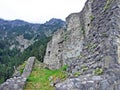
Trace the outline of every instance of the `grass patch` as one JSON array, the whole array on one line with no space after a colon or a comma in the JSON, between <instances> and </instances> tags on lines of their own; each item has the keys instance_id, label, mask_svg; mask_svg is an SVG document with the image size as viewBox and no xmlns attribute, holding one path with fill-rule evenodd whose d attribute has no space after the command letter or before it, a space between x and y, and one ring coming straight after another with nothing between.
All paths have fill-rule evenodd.
<instances>
[{"instance_id":1,"label":"grass patch","mask_svg":"<svg viewBox=\"0 0 120 90\"><path fill-rule=\"evenodd\" d=\"M16 69L21 72L19 73L22 74L24 69L26 65L26 61Z\"/></svg>"},{"instance_id":2,"label":"grass patch","mask_svg":"<svg viewBox=\"0 0 120 90\"><path fill-rule=\"evenodd\" d=\"M68 66L65 66L58 70L51 70L43 68L43 65L38 61L36 61L34 67L33 66L33 71L32 72L27 80L26 86L25 86L24 90L54 90L54 87L50 86L51 81L48 79L51 77L53 77L52 80L53 81L57 79L58 77L61 81L63 80L68 76L66 74L63 70Z\"/></svg>"},{"instance_id":3,"label":"grass patch","mask_svg":"<svg viewBox=\"0 0 120 90\"><path fill-rule=\"evenodd\" d=\"M66 71L68 67L68 65L64 65L60 70L62 71Z\"/></svg>"}]
</instances>

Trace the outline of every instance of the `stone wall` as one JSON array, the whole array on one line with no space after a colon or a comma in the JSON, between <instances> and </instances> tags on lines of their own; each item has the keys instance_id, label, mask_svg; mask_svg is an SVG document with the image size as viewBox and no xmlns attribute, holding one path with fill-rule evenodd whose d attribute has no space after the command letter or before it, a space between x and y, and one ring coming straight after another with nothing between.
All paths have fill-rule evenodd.
<instances>
[{"instance_id":1,"label":"stone wall","mask_svg":"<svg viewBox=\"0 0 120 90\"><path fill-rule=\"evenodd\" d=\"M66 60L71 58L75 58L80 56L80 52L82 51L84 39L91 27L90 22L91 24L91 19L88 17L92 16L91 7L93 0L89 0L89 1L86 5L84 9L81 13L73 13L69 15L66 19L67 26L66 30L60 30L56 32L55 33L52 38L52 40L48 43L46 51L46 54L44 59L44 63L48 64L49 68L52 69L57 69L64 65L65 63L66 65Z\"/></svg>"},{"instance_id":2,"label":"stone wall","mask_svg":"<svg viewBox=\"0 0 120 90\"><path fill-rule=\"evenodd\" d=\"M27 63L22 74L23 75L17 76L14 75L14 77L6 80L6 82L4 82L4 83L0 85L0 90L23 90L24 87L27 79L29 76L32 70L33 65L35 60L35 57L30 57L27 61Z\"/></svg>"},{"instance_id":3,"label":"stone wall","mask_svg":"<svg viewBox=\"0 0 120 90\"><path fill-rule=\"evenodd\" d=\"M70 15L66 18L67 26L66 31L63 30L62 33L58 32L57 31L55 35L54 33L52 40L49 43L47 47L44 63L48 62L49 68L57 69L65 64L70 64L67 66L73 66L75 70L77 66L78 71L79 70L81 69L81 64L87 66L85 65L90 66L87 68L93 68L100 67L104 69L105 68L109 68L120 62L120 57L119 53L120 53L119 49L120 45L119 46L120 32L120 13L119 0L100 0L102 1L94 0L88 0L85 5L85 6L81 12L79 13L74 13ZM70 70L71 72L74 71L71 67ZM76 58L76 60L72 60L71 58ZM54 60L54 62L50 62L53 60Z\"/></svg>"},{"instance_id":4,"label":"stone wall","mask_svg":"<svg viewBox=\"0 0 120 90\"><path fill-rule=\"evenodd\" d=\"M114 76L111 76L107 74L108 75L96 76L92 76L88 74L89 75L82 75L78 77L74 78L70 78L61 83L56 84L56 90L120 90L120 74L118 74L119 72L120 73L119 69L117 69L117 73L115 71L109 72L106 73L110 73Z\"/></svg>"},{"instance_id":5,"label":"stone wall","mask_svg":"<svg viewBox=\"0 0 120 90\"><path fill-rule=\"evenodd\" d=\"M61 39L62 35L64 32L64 30L57 30L59 31L55 32L53 36L51 41L47 44L46 54L44 58L44 63L46 63L49 67L51 69L59 69L62 65L61 61L62 63L61 54L62 48L61 50L62 47L60 43L61 42L63 42L63 39Z\"/></svg>"},{"instance_id":6,"label":"stone wall","mask_svg":"<svg viewBox=\"0 0 120 90\"><path fill-rule=\"evenodd\" d=\"M75 90L120 90L120 71L119 73L120 67L120 17L120 0L87 0L87 1L84 8L83 9L80 13L75 13L71 14L66 18L67 26L66 31L63 32L59 38L60 39L55 38L59 35L59 31L56 35L54 35L51 41L49 42L49 46L53 47L48 50L53 53L48 53L54 55L52 58L49 58L49 55L46 60L49 60L49 63L47 63L50 69L58 69L58 66L57 68L55 67L53 68L54 65L59 66L63 66L65 63L68 66L67 71L69 74L70 78L66 81L62 83L56 85L57 90L73 90L75 86ZM96 75L95 71L96 72L101 74L96 78L100 77L101 79L96 82L91 78ZM54 49L58 50L57 49L59 48L59 55L54 52L51 51ZM85 76L85 79L86 80L80 81L78 80L82 78L82 76ZM72 77L76 76L76 75L81 77L77 77L77 80ZM54 46L50 44L50 42L55 43L54 44ZM105 82L105 87L102 83L101 85L100 83ZM98 86L93 87L95 84L96 86L98 81ZM55 62L51 62L52 60L53 58ZM94 82L89 84L86 84L90 82ZM46 56L48 52L49 51L46 51ZM87 86L91 86L88 89ZM60 61L58 62L56 64L56 61ZM86 75L90 76L88 78ZM54 42L54 38L56 41ZM60 45L61 47L60 49L59 47ZM60 54L60 58L58 58L59 56Z\"/></svg>"}]
</instances>

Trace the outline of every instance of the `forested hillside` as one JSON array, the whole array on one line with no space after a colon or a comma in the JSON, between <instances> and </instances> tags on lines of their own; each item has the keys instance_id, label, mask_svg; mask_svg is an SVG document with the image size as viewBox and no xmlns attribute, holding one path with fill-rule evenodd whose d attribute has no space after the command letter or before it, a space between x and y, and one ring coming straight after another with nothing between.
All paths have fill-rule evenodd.
<instances>
[{"instance_id":1,"label":"forested hillside","mask_svg":"<svg viewBox=\"0 0 120 90\"><path fill-rule=\"evenodd\" d=\"M49 21L43 24L34 24L26 22L21 20L17 20L11 21L0 19L0 83L1 83L6 80L6 79L11 77L14 71L13 68L15 65L16 67L24 62L28 57L32 56L36 56L38 59L38 60L42 61L44 55L47 42L51 39L52 34L57 30L64 27L65 26L65 22L59 19L52 19Z\"/></svg>"}]
</instances>

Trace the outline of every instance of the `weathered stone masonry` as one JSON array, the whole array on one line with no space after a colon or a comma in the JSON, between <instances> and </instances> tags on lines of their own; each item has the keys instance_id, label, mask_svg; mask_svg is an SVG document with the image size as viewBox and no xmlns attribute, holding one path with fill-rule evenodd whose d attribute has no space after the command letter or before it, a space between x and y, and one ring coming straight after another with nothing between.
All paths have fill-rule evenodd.
<instances>
[{"instance_id":1,"label":"weathered stone masonry","mask_svg":"<svg viewBox=\"0 0 120 90\"><path fill-rule=\"evenodd\" d=\"M35 60L35 57L30 57L27 61L27 63L22 74L23 75L17 76L19 77L14 76L14 77L6 80L6 82L4 82L4 83L0 85L0 90L23 90L24 87L27 79L29 76L32 70L33 65Z\"/></svg>"},{"instance_id":2,"label":"weathered stone masonry","mask_svg":"<svg viewBox=\"0 0 120 90\"><path fill-rule=\"evenodd\" d=\"M70 15L66 18L67 26L66 31L63 30L63 33L61 34L58 32L55 34L50 42L55 44L53 45L49 43L49 44L47 51L50 47L52 47L50 50L51 53L47 57L47 52L46 50L46 54L47 58L44 59L44 63L48 64L49 68L52 69L58 69L52 66L57 66L67 64L68 66L67 70L70 75L70 76L74 77L75 75L79 73L78 77L74 78L68 78L65 82L56 84L56 89L59 90L120 90L120 0L87 0L87 1L84 8L83 9L80 13L74 13ZM102 71L101 75L97 76L94 72L99 72L101 69ZM56 52L51 52L51 51L55 50L59 50L59 54L56 54ZM61 35L59 39L55 37L59 37L56 35ZM63 48L59 48L59 44L61 47ZM52 54L52 58L48 57L51 56ZM46 62L49 60L49 63ZM61 56L60 58L58 57Z\"/></svg>"}]
</instances>

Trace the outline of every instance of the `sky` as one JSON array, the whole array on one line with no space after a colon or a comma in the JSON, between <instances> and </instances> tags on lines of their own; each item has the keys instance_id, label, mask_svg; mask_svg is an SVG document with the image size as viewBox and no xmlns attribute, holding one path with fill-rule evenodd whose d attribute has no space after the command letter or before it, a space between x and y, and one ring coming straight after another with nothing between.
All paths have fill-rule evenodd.
<instances>
[{"instance_id":1,"label":"sky","mask_svg":"<svg viewBox=\"0 0 120 90\"><path fill-rule=\"evenodd\" d=\"M81 11L86 1L87 0L0 0L0 18L2 18L8 20L12 20L19 19L30 22L35 23L43 23L51 19L52 18L58 18L64 20L65 20L65 19L70 13L79 12Z\"/></svg>"}]
</instances>

